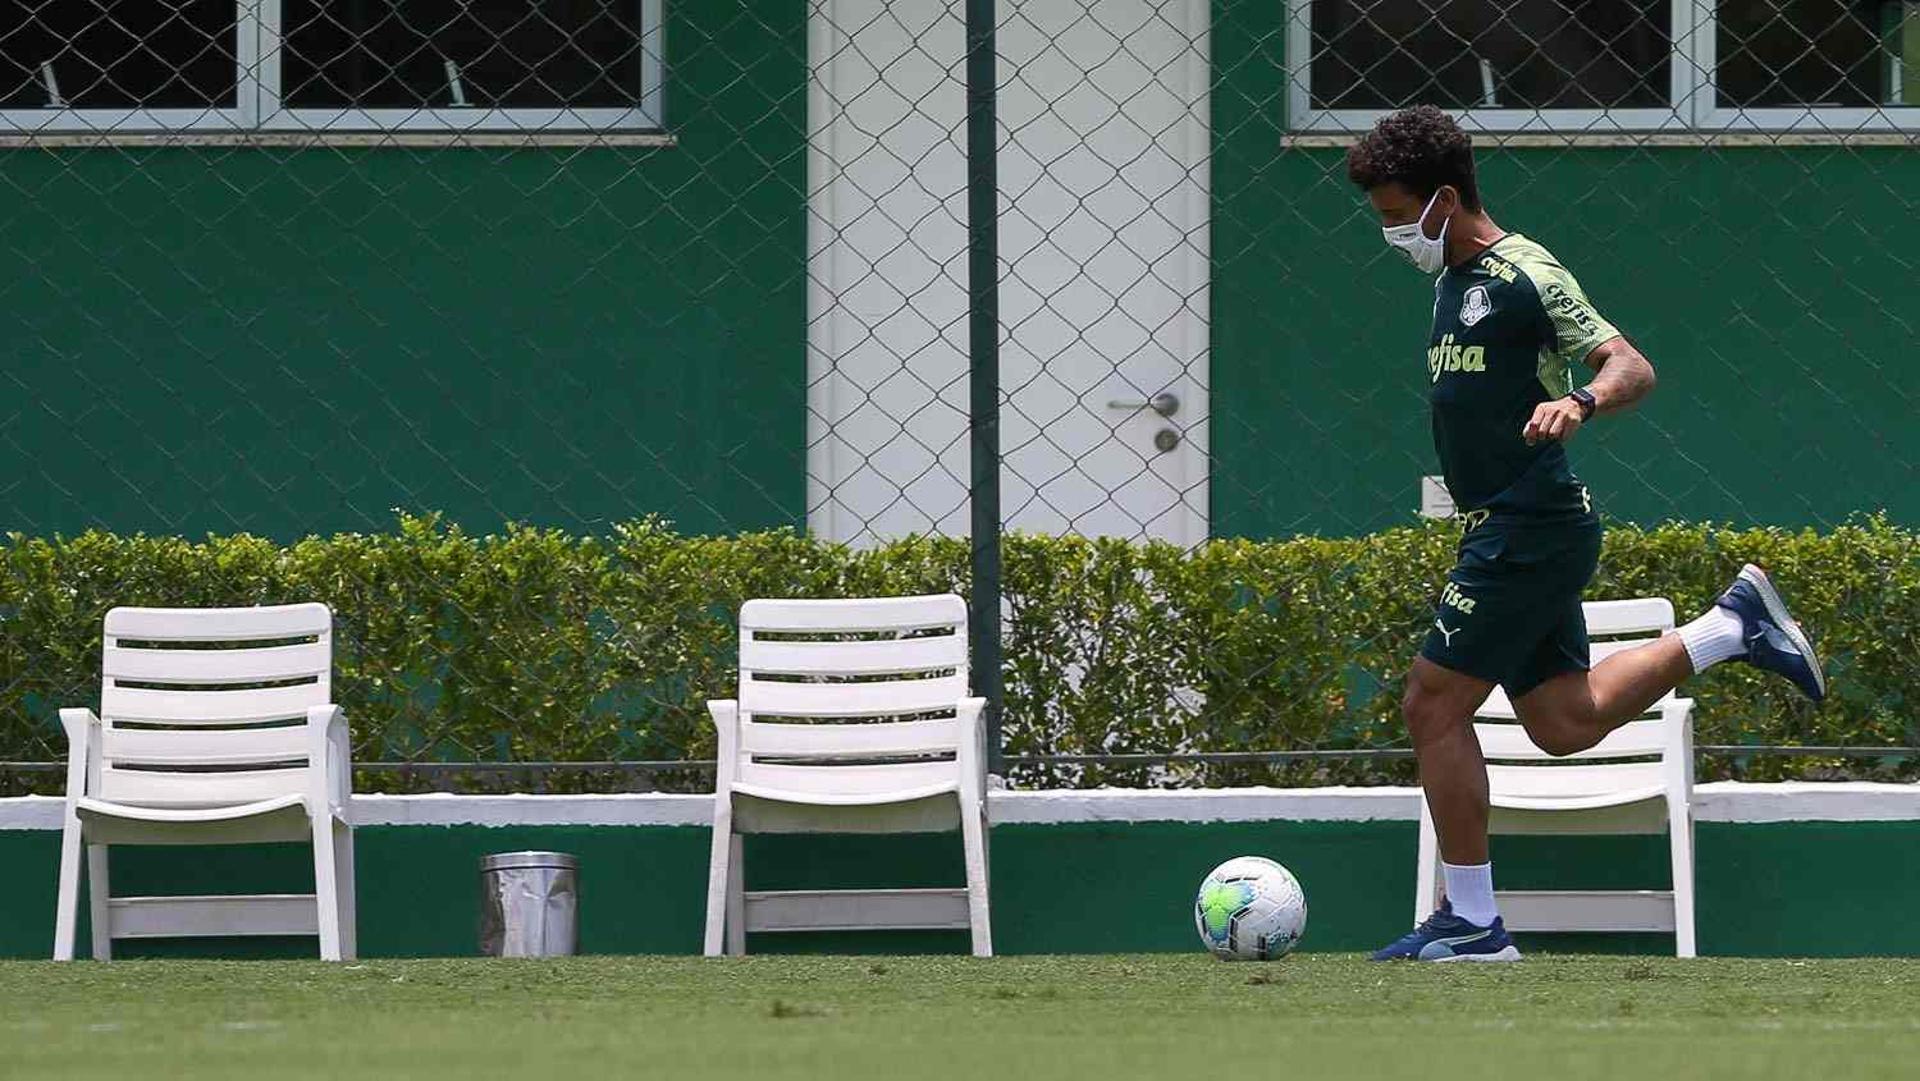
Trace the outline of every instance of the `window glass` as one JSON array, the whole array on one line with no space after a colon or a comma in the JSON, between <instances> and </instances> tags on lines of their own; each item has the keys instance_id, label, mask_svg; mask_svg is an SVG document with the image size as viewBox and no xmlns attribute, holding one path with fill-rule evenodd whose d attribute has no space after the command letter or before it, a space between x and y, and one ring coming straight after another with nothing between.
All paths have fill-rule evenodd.
<instances>
[{"instance_id":1,"label":"window glass","mask_svg":"<svg viewBox=\"0 0 1920 1081\"><path fill-rule=\"evenodd\" d=\"M1870 106L1913 102L1907 95L1913 81L1909 66L1920 31L1916 16L1920 6L1906 0L1718 0L1718 103L1724 107Z\"/></svg>"},{"instance_id":2,"label":"window glass","mask_svg":"<svg viewBox=\"0 0 1920 1081\"><path fill-rule=\"evenodd\" d=\"M634 107L641 100L643 88L643 29L637 0L283 0L282 99L287 107L377 108Z\"/></svg>"},{"instance_id":3,"label":"window glass","mask_svg":"<svg viewBox=\"0 0 1920 1081\"><path fill-rule=\"evenodd\" d=\"M23 0L0 7L0 108L192 108L231 107L236 104L238 81L235 53L237 4L232 0Z\"/></svg>"},{"instance_id":4,"label":"window glass","mask_svg":"<svg viewBox=\"0 0 1920 1081\"><path fill-rule=\"evenodd\" d=\"M1313 44L1311 99L1315 109L1386 109L1427 102L1445 107L1564 108L1666 107L1669 103L1670 6L1667 0L1312 0L1311 13Z\"/></svg>"}]
</instances>

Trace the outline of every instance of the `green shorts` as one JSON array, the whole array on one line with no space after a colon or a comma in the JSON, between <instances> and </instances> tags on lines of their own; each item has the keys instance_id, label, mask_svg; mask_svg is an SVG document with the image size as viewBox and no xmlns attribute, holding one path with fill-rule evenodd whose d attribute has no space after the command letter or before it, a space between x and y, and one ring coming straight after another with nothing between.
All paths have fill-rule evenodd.
<instances>
[{"instance_id":1,"label":"green shorts","mask_svg":"<svg viewBox=\"0 0 1920 1081\"><path fill-rule=\"evenodd\" d=\"M1420 653L1442 667L1501 685L1514 699L1558 675L1589 668L1589 646L1580 597L1597 567L1602 531L1596 522L1559 525L1517 525L1488 522L1466 533L1459 544L1457 560L1438 599L1434 621Z\"/></svg>"}]
</instances>

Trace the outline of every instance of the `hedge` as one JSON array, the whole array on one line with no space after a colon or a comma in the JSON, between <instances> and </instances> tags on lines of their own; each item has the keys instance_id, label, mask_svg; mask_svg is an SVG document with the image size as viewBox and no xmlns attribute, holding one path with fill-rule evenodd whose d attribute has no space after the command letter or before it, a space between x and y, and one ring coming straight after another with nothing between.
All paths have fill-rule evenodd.
<instances>
[{"instance_id":1,"label":"hedge","mask_svg":"<svg viewBox=\"0 0 1920 1081\"><path fill-rule=\"evenodd\" d=\"M65 754L56 709L97 702L101 616L114 604L209 606L323 600L336 614L336 697L348 710L360 762L698 760L713 751L703 700L733 693L736 609L748 597L967 592L967 541L915 537L857 550L787 531L685 537L660 520L630 522L601 537L519 526L478 537L433 517L404 517L392 533L312 537L287 545L247 535L189 539L97 533L49 540L10 534L0 548L0 761L55 761ZM1399 680L1431 619L1431 598L1451 559L1457 527L1430 522L1349 539L1216 540L1189 552L1166 544L1014 534L1005 543L1006 752L1016 755L1405 747L1396 712ZM1816 711L1783 682L1728 664L1692 683L1700 744L1920 745L1920 533L1871 516L1824 532L1681 524L1610 527L1591 599L1666 595L1684 617L1707 606L1744 560L1767 564L1814 635L1827 661L1832 698ZM1375 759L1222 766L1025 768L1017 781L1052 785L1408 781L1410 762ZM1705 777L1920 776L1920 761L1732 757L1702 762ZM58 774L22 774L8 784L57 791ZM359 777L362 790L419 783L386 773ZM669 783L697 787L694 773Z\"/></svg>"}]
</instances>

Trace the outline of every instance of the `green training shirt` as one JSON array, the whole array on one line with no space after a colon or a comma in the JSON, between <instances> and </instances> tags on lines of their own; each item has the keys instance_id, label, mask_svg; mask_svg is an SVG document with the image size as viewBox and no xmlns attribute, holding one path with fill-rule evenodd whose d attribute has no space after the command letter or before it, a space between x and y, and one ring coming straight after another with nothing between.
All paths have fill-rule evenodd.
<instances>
[{"instance_id":1,"label":"green training shirt","mask_svg":"<svg viewBox=\"0 0 1920 1081\"><path fill-rule=\"evenodd\" d=\"M1541 244L1511 232L1472 257L1445 270L1438 278L1428 361L1433 436L1446 483L1458 509L1471 516L1553 521L1592 517L1587 491L1573 474L1564 446L1553 440L1529 447L1521 433L1539 403L1565 396L1573 389L1572 369L1596 347L1620 334L1589 302L1574 277Z\"/></svg>"}]
</instances>

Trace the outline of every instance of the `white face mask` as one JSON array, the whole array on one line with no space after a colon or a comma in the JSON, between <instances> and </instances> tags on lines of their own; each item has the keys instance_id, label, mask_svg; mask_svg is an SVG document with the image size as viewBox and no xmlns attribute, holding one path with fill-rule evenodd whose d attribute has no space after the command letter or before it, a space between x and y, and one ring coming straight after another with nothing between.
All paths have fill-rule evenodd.
<instances>
[{"instance_id":1,"label":"white face mask","mask_svg":"<svg viewBox=\"0 0 1920 1081\"><path fill-rule=\"evenodd\" d=\"M1436 274L1445 266L1445 240L1449 219L1443 220L1438 237L1430 238L1424 235L1423 222L1437 200L1439 193L1437 189L1424 208L1419 219L1412 223L1382 229L1386 243L1406 256L1411 263L1423 273Z\"/></svg>"}]
</instances>

